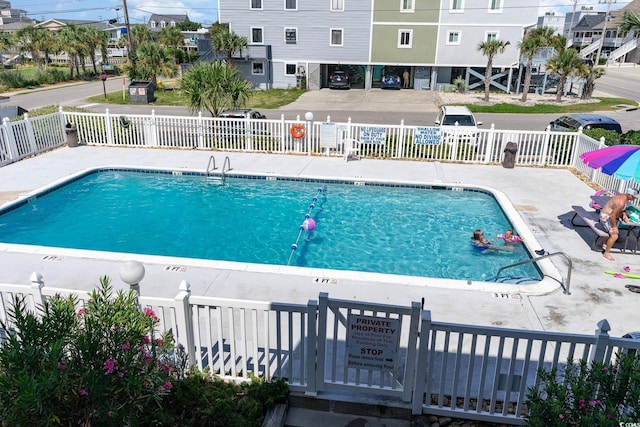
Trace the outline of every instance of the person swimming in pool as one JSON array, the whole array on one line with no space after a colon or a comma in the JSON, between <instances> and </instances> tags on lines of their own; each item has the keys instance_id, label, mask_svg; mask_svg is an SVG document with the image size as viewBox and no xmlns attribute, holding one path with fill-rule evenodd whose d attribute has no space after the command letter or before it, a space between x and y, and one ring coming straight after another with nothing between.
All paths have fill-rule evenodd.
<instances>
[{"instance_id":1,"label":"person swimming in pool","mask_svg":"<svg viewBox=\"0 0 640 427\"><path fill-rule=\"evenodd\" d=\"M518 243L523 241L523 239L522 238L518 236L513 234L513 229L509 229L504 232L504 234L498 234L494 240L495 241L499 240L503 240L505 244L513 244Z\"/></svg>"},{"instance_id":2,"label":"person swimming in pool","mask_svg":"<svg viewBox=\"0 0 640 427\"><path fill-rule=\"evenodd\" d=\"M483 231L480 229L475 229L471 238L471 243L474 248L479 251L482 252L489 250L510 249L510 247L498 246L492 245L490 241L485 237Z\"/></svg>"}]
</instances>

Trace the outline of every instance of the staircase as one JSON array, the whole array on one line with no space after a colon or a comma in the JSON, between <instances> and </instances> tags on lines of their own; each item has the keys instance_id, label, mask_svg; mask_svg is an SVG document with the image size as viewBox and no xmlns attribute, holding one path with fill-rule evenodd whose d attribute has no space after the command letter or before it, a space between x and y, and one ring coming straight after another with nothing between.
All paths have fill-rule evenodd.
<instances>
[{"instance_id":1,"label":"staircase","mask_svg":"<svg viewBox=\"0 0 640 427\"><path fill-rule=\"evenodd\" d=\"M609 54L608 58L609 62L613 62L619 59L628 53L632 51L638 47L638 39L634 38L613 51Z\"/></svg>"},{"instance_id":2,"label":"staircase","mask_svg":"<svg viewBox=\"0 0 640 427\"><path fill-rule=\"evenodd\" d=\"M581 50L580 49L580 54L581 58L585 58L592 53L594 53L599 47L602 39L598 39L586 47Z\"/></svg>"}]
</instances>

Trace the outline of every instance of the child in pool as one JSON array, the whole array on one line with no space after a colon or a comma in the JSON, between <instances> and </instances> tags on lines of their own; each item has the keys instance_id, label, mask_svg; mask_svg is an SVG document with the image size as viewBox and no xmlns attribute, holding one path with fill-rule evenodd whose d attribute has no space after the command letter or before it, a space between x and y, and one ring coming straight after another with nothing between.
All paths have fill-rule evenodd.
<instances>
[{"instance_id":1,"label":"child in pool","mask_svg":"<svg viewBox=\"0 0 640 427\"><path fill-rule=\"evenodd\" d=\"M504 240L505 244L512 244L522 242L522 238L518 236L513 234L513 230L509 229L504 232L504 234L498 234L495 239L496 241L501 239Z\"/></svg>"}]
</instances>

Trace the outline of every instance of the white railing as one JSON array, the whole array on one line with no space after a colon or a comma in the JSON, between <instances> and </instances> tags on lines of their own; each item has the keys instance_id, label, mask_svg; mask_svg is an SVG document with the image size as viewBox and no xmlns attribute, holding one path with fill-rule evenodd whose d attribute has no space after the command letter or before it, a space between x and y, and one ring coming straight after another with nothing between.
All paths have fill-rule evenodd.
<instances>
[{"instance_id":1,"label":"white railing","mask_svg":"<svg viewBox=\"0 0 640 427\"><path fill-rule=\"evenodd\" d=\"M595 335L581 335L435 322L417 301L407 307L357 301L330 299L327 293L320 294L319 301L309 301L307 305L191 296L188 283L182 281L175 299L139 296L140 307L152 307L161 322L157 332L171 331L176 338L176 344L184 347L191 365L229 381L247 381L253 375L265 378L286 378L291 390L322 398L323 391L343 390L357 402L365 395L390 398L411 408L414 414L424 413L524 425L526 391L537 384L537 369L563 368L569 358L614 363L617 353L640 350L640 341L608 336L610 327L606 320L599 322ZM0 320L6 328L0 328L0 346L12 329L9 315L14 295L24 298L29 309L37 311L44 301L57 294L63 296L76 295L81 307L90 296L87 292L46 287L40 275L33 272L30 285L0 284ZM375 321L367 324L390 330L371 332L375 337L354 333L358 320ZM384 358L358 358L367 342L371 350L390 351Z\"/></svg>"},{"instance_id":2,"label":"white railing","mask_svg":"<svg viewBox=\"0 0 640 427\"><path fill-rule=\"evenodd\" d=\"M554 132L549 129L539 131L499 130L492 125L489 129L478 129L476 135L470 138L467 131L448 130L445 137L432 138L440 132L438 128L405 125L403 121L398 125L377 125L355 123L309 122L300 119L292 120L269 120L213 118L194 116L129 115L118 115L94 113L63 112L61 107L59 112L33 118L25 114L25 119L14 122L4 119L0 128L0 166L64 145L66 126L71 123L81 144L104 146L135 147L159 147L247 152L289 153L343 157L345 148L349 148L355 140L358 144L360 157L386 159L423 160L485 164L495 164L503 161L507 142L515 142L518 146L516 166L531 166L574 167L601 187L623 192L628 183L593 170L581 162L579 154L604 146L603 142L599 142L579 132ZM301 139L291 136L291 127L296 124L304 124L305 134Z\"/></svg>"},{"instance_id":3,"label":"white railing","mask_svg":"<svg viewBox=\"0 0 640 427\"><path fill-rule=\"evenodd\" d=\"M638 38L633 38L618 48L609 53L608 57L608 61L615 61L638 47Z\"/></svg>"}]
</instances>

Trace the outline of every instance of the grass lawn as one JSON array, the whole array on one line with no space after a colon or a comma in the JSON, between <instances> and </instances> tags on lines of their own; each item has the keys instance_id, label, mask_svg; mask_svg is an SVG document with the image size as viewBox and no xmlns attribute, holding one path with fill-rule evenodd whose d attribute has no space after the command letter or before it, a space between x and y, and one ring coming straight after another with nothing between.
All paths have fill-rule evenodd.
<instances>
[{"instance_id":1,"label":"grass lawn","mask_svg":"<svg viewBox=\"0 0 640 427\"><path fill-rule=\"evenodd\" d=\"M245 106L246 108L263 109L274 109L290 103L294 101L306 91L298 89L273 89L269 90L253 90ZM154 92L155 101L149 105L181 106L188 107L187 98L178 90L168 90L156 89ZM107 98L105 99L104 95L99 95L88 98L90 102L98 103L121 104L129 104L128 97L128 91L125 89L123 97L123 91L107 93Z\"/></svg>"},{"instance_id":2,"label":"grass lawn","mask_svg":"<svg viewBox=\"0 0 640 427\"><path fill-rule=\"evenodd\" d=\"M472 112L479 113L518 113L531 114L574 113L586 113L596 111L600 111L617 110L614 107L622 104L627 105L637 105L637 102L629 99L619 98L597 97L592 97L601 101L599 102L560 105L540 104L532 106L522 106L503 103L487 106L469 104L468 106Z\"/></svg>"}]
</instances>

